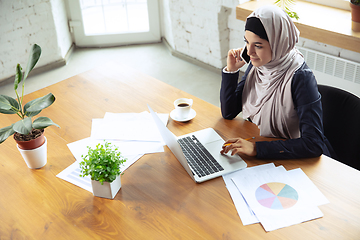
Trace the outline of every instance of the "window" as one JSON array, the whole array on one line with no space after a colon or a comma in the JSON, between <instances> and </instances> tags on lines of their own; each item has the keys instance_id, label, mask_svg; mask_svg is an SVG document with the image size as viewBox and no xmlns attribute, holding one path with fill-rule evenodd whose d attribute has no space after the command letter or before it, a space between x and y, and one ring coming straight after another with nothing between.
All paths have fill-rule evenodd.
<instances>
[{"instance_id":1,"label":"window","mask_svg":"<svg viewBox=\"0 0 360 240\"><path fill-rule=\"evenodd\" d=\"M303 1L311 2L328 6L343 9L351 11L350 10L350 4L349 6L350 0L317 0L305 0Z\"/></svg>"},{"instance_id":2,"label":"window","mask_svg":"<svg viewBox=\"0 0 360 240\"><path fill-rule=\"evenodd\" d=\"M85 35L110 34L133 32L149 32L149 26L147 2L146 0L80 0L80 4L82 13Z\"/></svg>"}]
</instances>

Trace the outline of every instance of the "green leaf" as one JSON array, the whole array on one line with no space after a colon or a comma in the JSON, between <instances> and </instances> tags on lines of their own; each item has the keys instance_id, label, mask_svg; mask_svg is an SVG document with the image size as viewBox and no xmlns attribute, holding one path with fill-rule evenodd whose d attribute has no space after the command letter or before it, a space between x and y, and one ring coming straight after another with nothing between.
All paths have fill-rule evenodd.
<instances>
[{"instance_id":1,"label":"green leaf","mask_svg":"<svg viewBox=\"0 0 360 240\"><path fill-rule=\"evenodd\" d=\"M28 112L36 112L40 111L45 108L49 107L55 100L54 94L50 93L44 96L33 100L24 105L24 111L27 116Z\"/></svg>"},{"instance_id":2,"label":"green leaf","mask_svg":"<svg viewBox=\"0 0 360 240\"><path fill-rule=\"evenodd\" d=\"M59 125L55 123L50 119L47 117L40 117L36 119L33 122L32 127L36 129L42 129L52 125L56 125L54 126L60 127Z\"/></svg>"},{"instance_id":3,"label":"green leaf","mask_svg":"<svg viewBox=\"0 0 360 240\"><path fill-rule=\"evenodd\" d=\"M40 57L41 53L41 47L36 44L34 44L31 49L30 52L29 59L26 68L24 77L24 81L26 79L28 75L35 66L37 63Z\"/></svg>"},{"instance_id":4,"label":"green leaf","mask_svg":"<svg viewBox=\"0 0 360 240\"><path fill-rule=\"evenodd\" d=\"M25 112L25 115L28 117L32 117L37 115L42 111L40 110L41 111L29 112Z\"/></svg>"},{"instance_id":5,"label":"green leaf","mask_svg":"<svg viewBox=\"0 0 360 240\"><path fill-rule=\"evenodd\" d=\"M13 125L0 129L0 144L5 141L8 137L14 134L16 132L13 129Z\"/></svg>"},{"instance_id":6,"label":"green leaf","mask_svg":"<svg viewBox=\"0 0 360 240\"><path fill-rule=\"evenodd\" d=\"M292 12L291 9L292 6L295 5L295 1L293 0L277 0L273 3L276 5L281 8L288 14L290 18L295 18L297 21L299 18L299 17L296 12Z\"/></svg>"},{"instance_id":7,"label":"green leaf","mask_svg":"<svg viewBox=\"0 0 360 240\"><path fill-rule=\"evenodd\" d=\"M5 95L0 95L0 113L9 114L14 114L18 112L19 110L19 105L17 101L13 98Z\"/></svg>"},{"instance_id":8,"label":"green leaf","mask_svg":"<svg viewBox=\"0 0 360 240\"><path fill-rule=\"evenodd\" d=\"M7 110L11 109L11 107L12 107L10 102L8 100L4 95L0 95L0 109Z\"/></svg>"},{"instance_id":9,"label":"green leaf","mask_svg":"<svg viewBox=\"0 0 360 240\"><path fill-rule=\"evenodd\" d=\"M92 180L100 181L100 183L107 182L111 182L115 180L121 173L120 167L126 162L126 158L122 157L120 152L118 152L118 148L105 141L105 144L97 144L95 149L88 147L88 153L85 157L82 156L83 160L80 164L81 176L85 176L90 175Z\"/></svg>"},{"instance_id":10,"label":"green leaf","mask_svg":"<svg viewBox=\"0 0 360 240\"><path fill-rule=\"evenodd\" d=\"M287 12L288 14L291 18L296 18L294 19L299 20L299 17L297 13L295 12Z\"/></svg>"},{"instance_id":11,"label":"green leaf","mask_svg":"<svg viewBox=\"0 0 360 240\"><path fill-rule=\"evenodd\" d=\"M18 132L18 133L26 135L29 134L32 129L32 123L31 118L25 118L15 123L13 126L14 131Z\"/></svg>"},{"instance_id":12,"label":"green leaf","mask_svg":"<svg viewBox=\"0 0 360 240\"><path fill-rule=\"evenodd\" d=\"M19 63L18 65L17 63L16 72L14 84L14 90L17 90L19 84L22 80L23 76L22 69Z\"/></svg>"}]
</instances>

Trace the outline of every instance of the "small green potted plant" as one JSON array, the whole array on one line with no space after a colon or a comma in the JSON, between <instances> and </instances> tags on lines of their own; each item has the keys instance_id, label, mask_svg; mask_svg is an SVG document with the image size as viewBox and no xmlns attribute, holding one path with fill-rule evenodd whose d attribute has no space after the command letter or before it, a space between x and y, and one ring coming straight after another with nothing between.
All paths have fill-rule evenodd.
<instances>
[{"instance_id":1,"label":"small green potted plant","mask_svg":"<svg viewBox=\"0 0 360 240\"><path fill-rule=\"evenodd\" d=\"M120 168L123 166L127 159L122 156L117 147L106 141L104 141L104 144L97 144L95 149L88 146L88 151L87 155L81 157L84 161L80 162L80 167L81 177L90 176L91 178L92 187L94 196L102 197L106 198L113 199L121 187L121 180L120 176L122 172Z\"/></svg>"},{"instance_id":2,"label":"small green potted plant","mask_svg":"<svg viewBox=\"0 0 360 240\"><path fill-rule=\"evenodd\" d=\"M351 13L352 23L352 30L358 32L360 32L360 0L350 0Z\"/></svg>"},{"instance_id":3,"label":"small green potted plant","mask_svg":"<svg viewBox=\"0 0 360 240\"><path fill-rule=\"evenodd\" d=\"M29 168L39 168L45 165L47 160L46 157L46 139L43 134L45 128L52 125L60 127L47 117L41 116L32 121L32 117L36 116L44 109L50 106L55 100L54 94L50 93L42 97L30 101L23 106L23 100L25 84L26 79L39 60L41 53L41 48L36 44L34 44L31 49L28 62L24 74L20 65L21 64L17 64L14 84L14 88L16 96L16 99L5 95L0 95L0 113L5 114L16 114L19 116L20 120L9 126L0 129L0 144L6 140L10 136L14 135L14 138L17 143L18 148ZM20 97L17 89L22 81L22 92Z\"/></svg>"}]
</instances>

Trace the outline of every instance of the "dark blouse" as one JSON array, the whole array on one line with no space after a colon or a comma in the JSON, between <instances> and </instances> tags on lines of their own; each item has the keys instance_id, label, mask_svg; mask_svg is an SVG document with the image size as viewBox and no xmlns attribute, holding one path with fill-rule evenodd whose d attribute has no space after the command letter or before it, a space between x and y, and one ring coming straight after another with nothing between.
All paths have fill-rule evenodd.
<instances>
[{"instance_id":1,"label":"dark blouse","mask_svg":"<svg viewBox=\"0 0 360 240\"><path fill-rule=\"evenodd\" d=\"M322 109L321 96L318 91L316 79L312 71L305 63L294 73L291 85L291 89L292 97L299 119L300 138L273 141L269 141L256 142L257 158L268 159L283 159L306 158L317 157L323 154L331 157L333 153L332 147L323 134ZM242 110L242 94L246 78L253 65L250 64L240 82L238 84L239 73L222 73L222 80L220 93L221 109L222 114L225 119L234 119Z\"/></svg>"}]
</instances>

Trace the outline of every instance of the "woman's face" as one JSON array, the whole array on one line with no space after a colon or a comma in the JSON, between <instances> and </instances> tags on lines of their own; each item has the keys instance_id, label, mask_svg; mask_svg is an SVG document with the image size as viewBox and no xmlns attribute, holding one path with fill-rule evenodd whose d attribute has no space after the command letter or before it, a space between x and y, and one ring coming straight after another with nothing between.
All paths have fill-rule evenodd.
<instances>
[{"instance_id":1,"label":"woman's face","mask_svg":"<svg viewBox=\"0 0 360 240\"><path fill-rule=\"evenodd\" d=\"M253 66L258 67L262 66L266 64L271 61L272 57L272 54L270 45L268 41L261 38L257 35L250 31L245 31L245 40L248 53L248 54L253 65Z\"/></svg>"}]
</instances>

